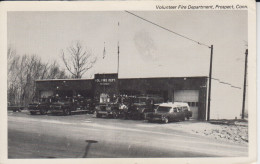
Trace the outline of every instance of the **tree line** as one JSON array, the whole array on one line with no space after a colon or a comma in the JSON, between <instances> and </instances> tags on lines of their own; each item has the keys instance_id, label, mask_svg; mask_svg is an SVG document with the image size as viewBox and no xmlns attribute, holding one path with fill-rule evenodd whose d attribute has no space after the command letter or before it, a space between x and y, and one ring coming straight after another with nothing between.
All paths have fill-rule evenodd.
<instances>
[{"instance_id":1,"label":"tree line","mask_svg":"<svg viewBox=\"0 0 260 164\"><path fill-rule=\"evenodd\" d=\"M29 55L25 54L19 56L13 48L9 47L7 52L8 72L7 85L8 83L7 90L7 96L9 105L21 105L26 106L31 102L35 95L35 80L40 79L58 79L69 78L66 74L65 70L60 69L59 65L55 61L51 63L46 63L42 61L37 55Z\"/></svg>"},{"instance_id":2,"label":"tree line","mask_svg":"<svg viewBox=\"0 0 260 164\"><path fill-rule=\"evenodd\" d=\"M35 80L46 79L56 79L77 78L81 78L89 70L93 67L97 60L97 57L93 55L93 53L82 45L79 41L75 42L64 50L62 49L61 58L66 68L66 70L60 68L56 61L49 63L44 62L36 55L26 55L28 54L21 55L17 54L15 50L11 47L8 48L7 56L8 68L8 81L7 96L9 105L19 105L26 106L32 101L35 96L36 85L35 84ZM68 74L65 74L67 70Z\"/></svg>"}]
</instances>

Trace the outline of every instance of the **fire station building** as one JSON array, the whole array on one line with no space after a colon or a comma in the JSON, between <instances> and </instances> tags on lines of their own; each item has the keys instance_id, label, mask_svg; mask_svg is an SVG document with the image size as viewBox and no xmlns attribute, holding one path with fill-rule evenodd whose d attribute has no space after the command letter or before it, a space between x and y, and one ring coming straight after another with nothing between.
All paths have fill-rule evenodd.
<instances>
[{"instance_id":1,"label":"fire station building","mask_svg":"<svg viewBox=\"0 0 260 164\"><path fill-rule=\"evenodd\" d=\"M150 95L159 96L163 98L165 102L187 102L192 110L194 119L202 120L206 120L207 87L207 76L191 77L171 77L149 78L118 78L118 74L95 74L94 79L62 79L40 80L36 80L36 93L37 97L45 97L52 96L57 94L61 97L70 97L79 95L101 101L103 97L112 97L119 94L124 95L132 96L137 95Z\"/></svg>"}]
</instances>

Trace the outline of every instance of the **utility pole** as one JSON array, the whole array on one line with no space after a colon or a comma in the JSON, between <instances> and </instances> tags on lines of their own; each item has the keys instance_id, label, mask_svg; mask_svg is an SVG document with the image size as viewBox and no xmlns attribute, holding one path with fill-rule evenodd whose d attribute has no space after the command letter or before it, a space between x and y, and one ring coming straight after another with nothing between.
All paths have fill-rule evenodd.
<instances>
[{"instance_id":1,"label":"utility pole","mask_svg":"<svg viewBox=\"0 0 260 164\"><path fill-rule=\"evenodd\" d=\"M117 70L118 75L119 73L119 52L120 54L119 49L119 41L118 44L118 57Z\"/></svg>"},{"instance_id":2,"label":"utility pole","mask_svg":"<svg viewBox=\"0 0 260 164\"><path fill-rule=\"evenodd\" d=\"M246 49L245 56L245 64L244 79L244 84L243 93L243 97L242 112L242 119L244 119L245 105L246 92L246 88L247 76L247 67L248 53L248 49Z\"/></svg>"},{"instance_id":3,"label":"utility pole","mask_svg":"<svg viewBox=\"0 0 260 164\"><path fill-rule=\"evenodd\" d=\"M210 63L209 78L209 84L208 99L208 106L207 117L207 121L211 120L210 119L210 112L211 98L211 86L212 72L212 67L213 53L213 46L212 44L210 48L211 50Z\"/></svg>"}]
</instances>

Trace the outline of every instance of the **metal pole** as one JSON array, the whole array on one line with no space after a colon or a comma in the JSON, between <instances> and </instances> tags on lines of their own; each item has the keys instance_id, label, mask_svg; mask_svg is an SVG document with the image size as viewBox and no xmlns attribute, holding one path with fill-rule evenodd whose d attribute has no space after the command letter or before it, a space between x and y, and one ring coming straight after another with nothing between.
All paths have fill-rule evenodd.
<instances>
[{"instance_id":1,"label":"metal pole","mask_svg":"<svg viewBox=\"0 0 260 164\"><path fill-rule=\"evenodd\" d=\"M207 117L207 121L211 120L210 119L210 110L211 96L211 86L212 72L212 67L213 53L213 45L211 45L210 49L211 48L210 64L209 77L209 84L208 99L208 106Z\"/></svg>"},{"instance_id":2,"label":"metal pole","mask_svg":"<svg viewBox=\"0 0 260 164\"><path fill-rule=\"evenodd\" d=\"M118 57L117 70L118 75L119 73L119 52L120 54L119 49L119 21L118 24Z\"/></svg>"},{"instance_id":3,"label":"metal pole","mask_svg":"<svg viewBox=\"0 0 260 164\"><path fill-rule=\"evenodd\" d=\"M118 43L118 59L117 70L118 75L119 73L119 41Z\"/></svg>"},{"instance_id":4,"label":"metal pole","mask_svg":"<svg viewBox=\"0 0 260 164\"><path fill-rule=\"evenodd\" d=\"M119 95L119 79L118 81L119 75L119 56L120 52L119 47L119 21L118 23L118 57L117 70L117 95Z\"/></svg>"},{"instance_id":5,"label":"metal pole","mask_svg":"<svg viewBox=\"0 0 260 164\"><path fill-rule=\"evenodd\" d=\"M246 49L245 56L245 64L244 79L244 84L243 93L243 97L242 112L242 119L244 119L245 105L246 92L246 88L247 74L247 65L248 53L248 49Z\"/></svg>"}]
</instances>

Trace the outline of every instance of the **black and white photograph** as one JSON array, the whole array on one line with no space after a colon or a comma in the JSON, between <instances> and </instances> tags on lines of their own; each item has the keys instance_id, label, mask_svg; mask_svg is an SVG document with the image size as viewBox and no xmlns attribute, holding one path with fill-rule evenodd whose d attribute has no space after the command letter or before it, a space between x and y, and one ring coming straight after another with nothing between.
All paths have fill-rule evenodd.
<instances>
[{"instance_id":1,"label":"black and white photograph","mask_svg":"<svg viewBox=\"0 0 260 164\"><path fill-rule=\"evenodd\" d=\"M254 136L256 131L251 134L249 129L254 127L256 106L250 104L250 87L255 87L255 81L250 79L250 73L254 75L254 66L249 62L255 58L254 47L249 45L256 42L249 39L249 15L252 9L245 4L214 4L200 5L176 3L166 3L172 5L161 3L152 3L153 9L138 9L134 10L125 3L116 10L116 4L108 10L96 8L92 10L60 10L56 11L48 10L12 10L6 12L6 67L6 106L6 110L7 159L114 159L125 158L138 159L142 158L155 159L162 159L169 158L173 159L242 158L246 159L255 152L250 151L250 143L256 143Z\"/></svg>"}]
</instances>

